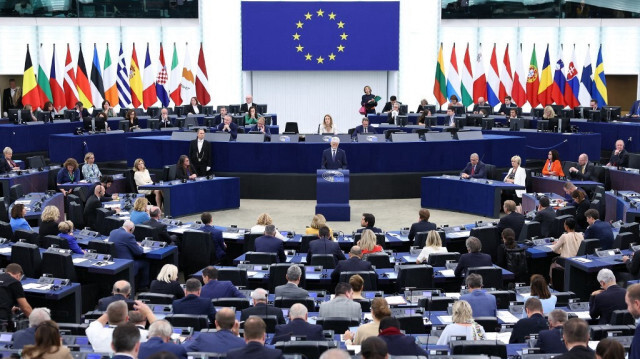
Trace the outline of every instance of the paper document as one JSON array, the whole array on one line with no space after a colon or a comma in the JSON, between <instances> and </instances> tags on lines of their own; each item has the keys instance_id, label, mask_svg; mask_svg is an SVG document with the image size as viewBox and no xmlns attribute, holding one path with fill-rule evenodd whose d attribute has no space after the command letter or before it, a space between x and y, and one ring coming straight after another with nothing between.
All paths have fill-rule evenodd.
<instances>
[{"instance_id":1,"label":"paper document","mask_svg":"<svg viewBox=\"0 0 640 359\"><path fill-rule=\"evenodd\" d=\"M254 271L247 271L247 275L248 277L252 277L258 274L258 272Z\"/></svg>"},{"instance_id":2,"label":"paper document","mask_svg":"<svg viewBox=\"0 0 640 359\"><path fill-rule=\"evenodd\" d=\"M87 261L87 259L83 258L75 258L72 260L74 264L82 263L83 262Z\"/></svg>"},{"instance_id":3,"label":"paper document","mask_svg":"<svg viewBox=\"0 0 640 359\"><path fill-rule=\"evenodd\" d=\"M51 286L50 284L42 284L34 283L30 283L23 286L23 289L32 290L34 289L39 290L48 290L52 287Z\"/></svg>"},{"instance_id":4,"label":"paper document","mask_svg":"<svg viewBox=\"0 0 640 359\"><path fill-rule=\"evenodd\" d=\"M504 344L509 344L510 336L511 336L511 332L486 332L485 335L485 340L498 341L503 343Z\"/></svg>"},{"instance_id":5,"label":"paper document","mask_svg":"<svg viewBox=\"0 0 640 359\"><path fill-rule=\"evenodd\" d=\"M239 233L223 232L223 238L226 239L239 239L243 237L244 235L244 233Z\"/></svg>"},{"instance_id":6,"label":"paper document","mask_svg":"<svg viewBox=\"0 0 640 359\"><path fill-rule=\"evenodd\" d=\"M359 345L346 345L346 349L349 351L353 351L356 354L360 354L361 350L361 346Z\"/></svg>"},{"instance_id":7,"label":"paper document","mask_svg":"<svg viewBox=\"0 0 640 359\"><path fill-rule=\"evenodd\" d=\"M10 247L6 247L0 248L0 253L11 253L11 247L9 246Z\"/></svg>"},{"instance_id":8,"label":"paper document","mask_svg":"<svg viewBox=\"0 0 640 359\"><path fill-rule=\"evenodd\" d=\"M571 314L575 314L578 318L586 320L590 320L591 319L590 315L588 311L581 311L577 312L568 312Z\"/></svg>"},{"instance_id":9,"label":"paper document","mask_svg":"<svg viewBox=\"0 0 640 359\"><path fill-rule=\"evenodd\" d=\"M406 300L401 296L387 296L389 297L385 297L385 299L389 305L402 305L407 304Z\"/></svg>"},{"instance_id":10,"label":"paper document","mask_svg":"<svg viewBox=\"0 0 640 359\"><path fill-rule=\"evenodd\" d=\"M445 269L443 270L439 270L440 274L446 277L455 277L454 270L450 269Z\"/></svg>"},{"instance_id":11,"label":"paper document","mask_svg":"<svg viewBox=\"0 0 640 359\"><path fill-rule=\"evenodd\" d=\"M592 262L592 260L584 258L573 258L573 260L579 262L584 263L588 263Z\"/></svg>"},{"instance_id":12,"label":"paper document","mask_svg":"<svg viewBox=\"0 0 640 359\"><path fill-rule=\"evenodd\" d=\"M446 294L445 292L445 297L450 298L459 299L461 295L460 293L452 292L447 292Z\"/></svg>"},{"instance_id":13,"label":"paper document","mask_svg":"<svg viewBox=\"0 0 640 359\"><path fill-rule=\"evenodd\" d=\"M452 322L452 316L446 315L447 316L443 315L444 316L437 316L441 323L446 324L451 324Z\"/></svg>"},{"instance_id":14,"label":"paper document","mask_svg":"<svg viewBox=\"0 0 640 359\"><path fill-rule=\"evenodd\" d=\"M500 319L505 323L514 323L518 322L519 318L518 318L511 313L507 311L499 310L501 311L497 311L497 317Z\"/></svg>"}]
</instances>

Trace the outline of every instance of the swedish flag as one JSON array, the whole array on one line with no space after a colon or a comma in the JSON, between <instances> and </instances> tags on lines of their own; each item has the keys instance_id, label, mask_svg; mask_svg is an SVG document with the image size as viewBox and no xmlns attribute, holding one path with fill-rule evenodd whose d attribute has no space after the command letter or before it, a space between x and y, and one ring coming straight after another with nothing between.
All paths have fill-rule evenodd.
<instances>
[{"instance_id":1,"label":"swedish flag","mask_svg":"<svg viewBox=\"0 0 640 359\"><path fill-rule=\"evenodd\" d=\"M602 56L602 45L600 45L596 65L594 77L592 85L592 98L598 101L598 107L606 106L608 103L607 87L606 82L604 67Z\"/></svg>"}]
</instances>

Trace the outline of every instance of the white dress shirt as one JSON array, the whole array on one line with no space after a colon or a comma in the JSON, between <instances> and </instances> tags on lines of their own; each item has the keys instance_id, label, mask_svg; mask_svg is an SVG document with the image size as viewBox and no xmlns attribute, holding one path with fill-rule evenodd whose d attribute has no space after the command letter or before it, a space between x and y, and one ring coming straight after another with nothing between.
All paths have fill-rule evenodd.
<instances>
[{"instance_id":1,"label":"white dress shirt","mask_svg":"<svg viewBox=\"0 0 640 359\"><path fill-rule=\"evenodd\" d=\"M113 326L109 326L103 327L101 323L97 321L93 321L86 330L86 334L90 343L91 343L92 347L95 352L106 353L114 353L111 347L112 337L113 331L115 327ZM146 342L147 340L148 334L147 330L140 329L140 333L141 337L140 342Z\"/></svg>"}]
</instances>

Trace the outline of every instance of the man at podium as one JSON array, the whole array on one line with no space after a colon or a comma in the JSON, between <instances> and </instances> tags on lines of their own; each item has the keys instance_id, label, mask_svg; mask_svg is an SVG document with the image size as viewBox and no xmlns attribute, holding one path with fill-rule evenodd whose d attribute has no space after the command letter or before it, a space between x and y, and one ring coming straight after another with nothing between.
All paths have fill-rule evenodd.
<instances>
[{"instance_id":1,"label":"man at podium","mask_svg":"<svg viewBox=\"0 0 640 359\"><path fill-rule=\"evenodd\" d=\"M322 161L321 168L333 170L338 169L347 169L347 161L346 154L344 150L338 148L340 141L339 137L332 137L330 142L331 148L324 150L322 157Z\"/></svg>"}]
</instances>

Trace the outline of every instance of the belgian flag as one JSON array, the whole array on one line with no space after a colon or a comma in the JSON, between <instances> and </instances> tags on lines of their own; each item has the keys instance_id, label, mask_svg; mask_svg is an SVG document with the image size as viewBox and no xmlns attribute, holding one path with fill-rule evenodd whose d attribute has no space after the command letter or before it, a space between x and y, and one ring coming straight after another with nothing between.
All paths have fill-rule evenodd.
<instances>
[{"instance_id":1,"label":"belgian flag","mask_svg":"<svg viewBox=\"0 0 640 359\"><path fill-rule=\"evenodd\" d=\"M22 101L23 105L31 105L34 110L41 106L39 92L35 74L30 54L29 46L27 44L27 49L24 72L23 79L23 94Z\"/></svg>"}]
</instances>

